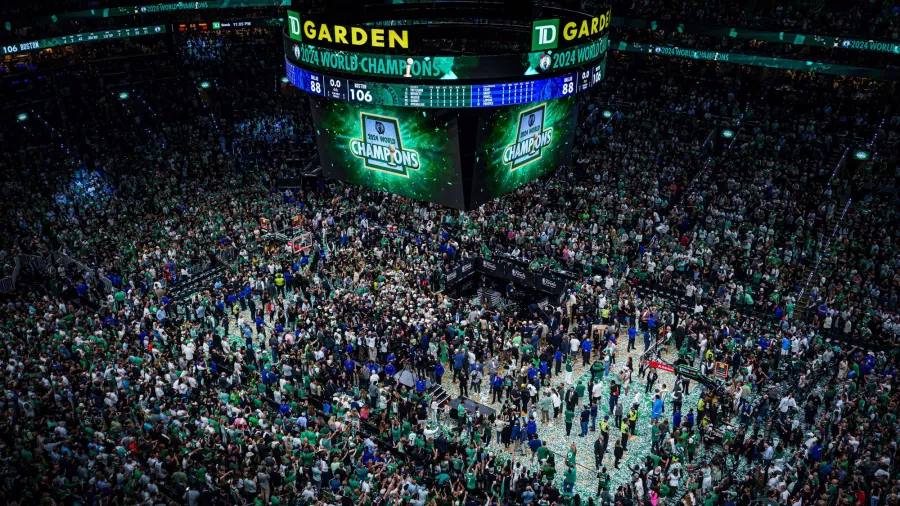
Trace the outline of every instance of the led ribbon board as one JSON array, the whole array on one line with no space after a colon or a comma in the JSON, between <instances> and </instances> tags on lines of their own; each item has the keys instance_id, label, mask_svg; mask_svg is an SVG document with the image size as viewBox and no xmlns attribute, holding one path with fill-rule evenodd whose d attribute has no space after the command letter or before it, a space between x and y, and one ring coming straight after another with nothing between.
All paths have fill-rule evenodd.
<instances>
[{"instance_id":1,"label":"led ribbon board","mask_svg":"<svg viewBox=\"0 0 900 506\"><path fill-rule=\"evenodd\" d=\"M836 48L879 53L900 54L900 43L867 39L854 39L834 36L767 31L733 27L713 26L694 23L686 23L675 20L655 20L613 17L611 22L612 26L656 30L669 30L681 33L687 33L747 40L759 40L768 42L785 43L789 44Z\"/></svg>"},{"instance_id":2,"label":"led ribbon board","mask_svg":"<svg viewBox=\"0 0 900 506\"><path fill-rule=\"evenodd\" d=\"M310 94L336 100L395 107L438 108L469 108L496 107L527 104L571 96L588 90L601 82L606 74L605 59L595 66L562 76L536 80L488 84L411 84L361 81L311 72L286 61L287 77L291 84Z\"/></svg>"},{"instance_id":3,"label":"led ribbon board","mask_svg":"<svg viewBox=\"0 0 900 506\"><path fill-rule=\"evenodd\" d=\"M608 47L607 36L568 49L537 51L528 53L504 55L460 56L393 55L326 48L300 42L286 35L284 39L285 56L288 61L300 67L317 71L371 77L422 80L458 80L516 78L557 73L593 64L604 58Z\"/></svg>"},{"instance_id":4,"label":"led ribbon board","mask_svg":"<svg viewBox=\"0 0 900 506\"><path fill-rule=\"evenodd\" d=\"M81 43L153 35L168 33L167 25L148 26L82 33L7 45L0 46L1 55L7 55Z\"/></svg>"},{"instance_id":5,"label":"led ribbon board","mask_svg":"<svg viewBox=\"0 0 900 506\"><path fill-rule=\"evenodd\" d=\"M689 59L715 61L735 64L766 67L807 72L860 77L887 80L900 80L900 72L893 70L884 70L821 62L722 52L717 51L629 42L619 41L611 44L615 50L620 51L634 52Z\"/></svg>"},{"instance_id":6,"label":"led ribbon board","mask_svg":"<svg viewBox=\"0 0 900 506\"><path fill-rule=\"evenodd\" d=\"M38 18L38 21L45 23L54 23L67 20L131 16L145 14L152 14L213 9L227 9L253 7L291 7L291 0L208 0L204 1L192 1L170 2L148 5L141 5L84 10L58 14Z\"/></svg>"}]
</instances>

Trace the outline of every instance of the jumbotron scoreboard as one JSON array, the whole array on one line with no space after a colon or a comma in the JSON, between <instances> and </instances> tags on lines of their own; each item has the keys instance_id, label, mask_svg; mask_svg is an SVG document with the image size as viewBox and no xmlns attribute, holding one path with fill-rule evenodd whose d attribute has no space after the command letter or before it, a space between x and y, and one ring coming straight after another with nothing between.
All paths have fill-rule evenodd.
<instances>
[{"instance_id":1,"label":"jumbotron scoreboard","mask_svg":"<svg viewBox=\"0 0 900 506\"><path fill-rule=\"evenodd\" d=\"M585 12L544 5L538 0L522 15L522 1L500 0L493 2L401 2L333 0L321 13L288 12L284 41L287 81L308 94L325 177L459 209L471 209L546 174L569 161L577 127L578 99L605 79L610 10L604 6Z\"/></svg>"}]
</instances>

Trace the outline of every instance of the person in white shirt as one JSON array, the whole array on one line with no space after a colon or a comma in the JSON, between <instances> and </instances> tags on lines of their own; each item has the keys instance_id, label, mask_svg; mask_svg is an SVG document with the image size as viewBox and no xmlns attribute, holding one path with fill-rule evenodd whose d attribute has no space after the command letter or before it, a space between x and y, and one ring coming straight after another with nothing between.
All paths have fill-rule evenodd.
<instances>
[{"instance_id":1,"label":"person in white shirt","mask_svg":"<svg viewBox=\"0 0 900 506\"><path fill-rule=\"evenodd\" d=\"M591 392L591 397L594 401L599 402L602 395L603 388L603 384L600 382L598 382L593 385Z\"/></svg>"},{"instance_id":2,"label":"person in white shirt","mask_svg":"<svg viewBox=\"0 0 900 506\"><path fill-rule=\"evenodd\" d=\"M797 405L793 393L788 396L782 398L779 403L778 409L782 416L788 415L789 410L797 409Z\"/></svg>"},{"instance_id":3,"label":"person in white shirt","mask_svg":"<svg viewBox=\"0 0 900 506\"><path fill-rule=\"evenodd\" d=\"M570 353L575 354L576 354L581 351L580 345L581 347L581 342L576 335L573 335L570 341ZM574 363L576 361L573 361L573 365Z\"/></svg>"}]
</instances>

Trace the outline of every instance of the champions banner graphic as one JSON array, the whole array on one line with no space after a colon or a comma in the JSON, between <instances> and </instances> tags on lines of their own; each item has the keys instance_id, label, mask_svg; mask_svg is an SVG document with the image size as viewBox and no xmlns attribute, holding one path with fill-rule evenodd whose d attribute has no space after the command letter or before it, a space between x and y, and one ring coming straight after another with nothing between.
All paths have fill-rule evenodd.
<instances>
[{"instance_id":1,"label":"champions banner graphic","mask_svg":"<svg viewBox=\"0 0 900 506\"><path fill-rule=\"evenodd\" d=\"M546 103L519 113L518 132L515 143L506 147L503 153L503 164L510 164L510 170L515 170L541 158L543 153L543 149L551 145L553 138L553 128L545 128Z\"/></svg>"},{"instance_id":2,"label":"champions banner graphic","mask_svg":"<svg viewBox=\"0 0 900 506\"><path fill-rule=\"evenodd\" d=\"M481 187L473 190L472 207L503 195L533 180L553 171L569 162L574 139L577 117L577 99L573 97L514 107L498 108L488 119L481 121L478 137L478 151L476 167L484 177Z\"/></svg>"},{"instance_id":3,"label":"champions banner graphic","mask_svg":"<svg viewBox=\"0 0 900 506\"><path fill-rule=\"evenodd\" d=\"M364 161L364 166L369 169L382 171L392 174L408 178L410 170L418 170L420 166L418 152L403 149L399 122L396 118L361 112L360 117L362 138L350 140L350 149L353 154Z\"/></svg>"},{"instance_id":4,"label":"champions banner graphic","mask_svg":"<svg viewBox=\"0 0 900 506\"><path fill-rule=\"evenodd\" d=\"M324 173L327 177L370 188L459 209L463 207L463 186L460 168L457 121L455 116L443 110L423 110L372 105L362 106L358 104L310 97L320 156Z\"/></svg>"}]
</instances>

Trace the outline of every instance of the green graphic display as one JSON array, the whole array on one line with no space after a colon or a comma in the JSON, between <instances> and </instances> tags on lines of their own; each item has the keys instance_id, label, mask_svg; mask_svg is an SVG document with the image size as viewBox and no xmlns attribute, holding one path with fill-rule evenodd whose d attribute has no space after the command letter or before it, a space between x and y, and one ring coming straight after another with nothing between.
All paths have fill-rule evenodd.
<instances>
[{"instance_id":1,"label":"green graphic display","mask_svg":"<svg viewBox=\"0 0 900 506\"><path fill-rule=\"evenodd\" d=\"M457 121L455 116L445 111L427 111L371 105L370 106L310 97L315 124L322 167L327 177L370 188L459 209L463 209L463 188L460 167Z\"/></svg>"},{"instance_id":2,"label":"green graphic display","mask_svg":"<svg viewBox=\"0 0 900 506\"><path fill-rule=\"evenodd\" d=\"M574 96L540 103L497 109L490 117L481 122L477 143L478 149L476 165L483 176L483 188L473 190L473 207L509 192L556 169L569 161L574 140L577 118L577 101Z\"/></svg>"}]
</instances>

